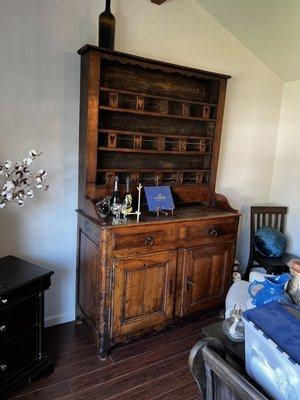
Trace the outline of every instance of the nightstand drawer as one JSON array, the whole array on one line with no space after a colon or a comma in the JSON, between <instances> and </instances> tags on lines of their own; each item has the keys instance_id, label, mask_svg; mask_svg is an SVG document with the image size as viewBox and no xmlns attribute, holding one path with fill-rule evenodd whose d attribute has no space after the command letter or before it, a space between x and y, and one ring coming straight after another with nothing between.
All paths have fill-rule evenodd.
<instances>
[{"instance_id":1,"label":"nightstand drawer","mask_svg":"<svg viewBox=\"0 0 300 400\"><path fill-rule=\"evenodd\" d=\"M37 358L37 349L36 345L37 337L37 330L36 330L18 340L13 342L9 345L4 347L0 352L0 383L4 382L13 375L25 368L34 362Z\"/></svg>"},{"instance_id":2,"label":"nightstand drawer","mask_svg":"<svg viewBox=\"0 0 300 400\"><path fill-rule=\"evenodd\" d=\"M37 322L37 299L36 294L18 303L16 303L0 311L0 348L2 343L9 339L10 340L14 338L14 337L35 326Z\"/></svg>"},{"instance_id":3,"label":"nightstand drawer","mask_svg":"<svg viewBox=\"0 0 300 400\"><path fill-rule=\"evenodd\" d=\"M179 237L177 228L170 229L153 230L153 228L148 230L144 228L140 229L137 227L134 234L128 234L127 230L123 233L124 232L118 232L114 233L113 238L113 249L118 251L123 250L127 250L137 248L143 248L146 250L157 250L161 246L171 244L177 244Z\"/></svg>"},{"instance_id":4,"label":"nightstand drawer","mask_svg":"<svg viewBox=\"0 0 300 400\"><path fill-rule=\"evenodd\" d=\"M8 292L0 295L0 312L8 307L9 307L20 301L20 299L26 298L34 293L40 292L41 290L41 281L34 281L30 283L29 283L25 286L21 286L17 288L11 292Z\"/></svg>"},{"instance_id":5,"label":"nightstand drawer","mask_svg":"<svg viewBox=\"0 0 300 400\"><path fill-rule=\"evenodd\" d=\"M237 222L233 220L228 221L219 221L215 223L209 222L201 222L192 224L185 227L186 230L185 235L185 240L189 243L192 241L201 241L201 244L211 244L235 239L236 235L237 227Z\"/></svg>"}]
</instances>

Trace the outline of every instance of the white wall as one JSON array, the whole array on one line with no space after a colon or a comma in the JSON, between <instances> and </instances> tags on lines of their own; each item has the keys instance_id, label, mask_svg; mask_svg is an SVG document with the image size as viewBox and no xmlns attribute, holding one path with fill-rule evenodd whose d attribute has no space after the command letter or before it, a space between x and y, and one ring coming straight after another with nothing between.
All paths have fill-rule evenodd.
<instances>
[{"instance_id":1,"label":"white wall","mask_svg":"<svg viewBox=\"0 0 300 400\"><path fill-rule=\"evenodd\" d=\"M300 97L300 81L285 83L280 118L278 137L275 160L271 194L270 198L271 202L281 205L287 205L289 209L286 231L288 238L288 250L299 257L300 253L300 187L299 183L300 177L300 156L299 152L300 146L300 115L299 111Z\"/></svg>"},{"instance_id":2,"label":"white wall","mask_svg":"<svg viewBox=\"0 0 300 400\"><path fill-rule=\"evenodd\" d=\"M47 296L46 313L50 323L72 319L74 314L76 231L77 175L79 88L79 58L75 51L85 43L97 44L97 19L105 0L2 0L0 7L0 104L1 138L0 158L17 160L32 148L44 151L45 155L38 163L48 170L51 189L29 203L22 209L11 207L0 214L2 231L0 250L1 256L11 253L53 268L55 272L52 287ZM269 200L279 113L283 82L276 76L193 0L170 0L164 5L159 7L146 0L113 0L113 11L117 19L116 49L127 52L185 65L231 74L233 78L229 81L217 189L228 196L233 206L245 212L241 224L238 253L245 263L248 250L248 218L246 212L252 202L264 202Z\"/></svg>"}]
</instances>

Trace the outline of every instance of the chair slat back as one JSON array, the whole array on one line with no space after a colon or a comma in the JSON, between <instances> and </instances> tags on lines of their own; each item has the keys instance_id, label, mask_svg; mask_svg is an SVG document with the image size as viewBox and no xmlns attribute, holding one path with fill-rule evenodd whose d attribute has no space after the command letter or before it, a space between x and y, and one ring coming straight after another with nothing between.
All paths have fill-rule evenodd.
<instances>
[{"instance_id":1,"label":"chair slat back","mask_svg":"<svg viewBox=\"0 0 300 400\"><path fill-rule=\"evenodd\" d=\"M206 370L206 376L207 380L206 383L207 387L206 394L206 400L267 400L267 398L260 392L236 370L211 349L208 346L204 347L202 352Z\"/></svg>"},{"instance_id":2,"label":"chair slat back","mask_svg":"<svg viewBox=\"0 0 300 400\"><path fill-rule=\"evenodd\" d=\"M279 230L284 234L285 224L285 217L287 213L287 207L260 206L251 206L251 240L258 228L266 226L274 228Z\"/></svg>"},{"instance_id":3,"label":"chair slat back","mask_svg":"<svg viewBox=\"0 0 300 400\"><path fill-rule=\"evenodd\" d=\"M266 400L268 399L244 377L240 372L227 362L226 357L225 348L222 342L215 338L205 338L195 344L190 353L189 360L189 366L201 392L203 400Z\"/></svg>"}]
</instances>

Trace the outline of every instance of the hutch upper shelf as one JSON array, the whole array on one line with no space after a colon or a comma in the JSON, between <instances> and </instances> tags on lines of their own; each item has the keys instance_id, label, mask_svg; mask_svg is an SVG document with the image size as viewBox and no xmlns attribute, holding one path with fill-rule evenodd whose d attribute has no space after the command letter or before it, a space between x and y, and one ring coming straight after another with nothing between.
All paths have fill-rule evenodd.
<instances>
[{"instance_id":1,"label":"hutch upper shelf","mask_svg":"<svg viewBox=\"0 0 300 400\"><path fill-rule=\"evenodd\" d=\"M86 45L78 52L82 57L83 80L81 98L85 100L81 109L81 131L87 132L81 143L90 154L81 162L86 163L86 196L92 200L111 193L115 175L119 176L122 192L127 177L130 177L133 193L139 181L144 185L154 185L158 178L160 184L171 185L176 203L207 202L214 193L222 124L226 87L229 76L176 65L103 49L94 46Z\"/></svg>"}]
</instances>

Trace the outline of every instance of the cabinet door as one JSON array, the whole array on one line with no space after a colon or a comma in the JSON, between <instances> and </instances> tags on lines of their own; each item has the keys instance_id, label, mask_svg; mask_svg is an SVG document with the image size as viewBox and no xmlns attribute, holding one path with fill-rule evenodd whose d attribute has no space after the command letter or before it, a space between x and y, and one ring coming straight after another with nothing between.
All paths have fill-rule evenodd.
<instances>
[{"instance_id":1,"label":"cabinet door","mask_svg":"<svg viewBox=\"0 0 300 400\"><path fill-rule=\"evenodd\" d=\"M209 246L201 246L189 249L185 249L184 260L183 275L181 316L188 314L194 313L203 309L219 305L223 302L231 281L235 249L235 243L222 243Z\"/></svg>"},{"instance_id":2,"label":"cabinet door","mask_svg":"<svg viewBox=\"0 0 300 400\"><path fill-rule=\"evenodd\" d=\"M140 330L163 325L173 318L175 290L176 270L176 252L164 252L136 258L128 259L116 262L114 274L113 313L113 324L112 328L115 335L123 335Z\"/></svg>"}]
</instances>

